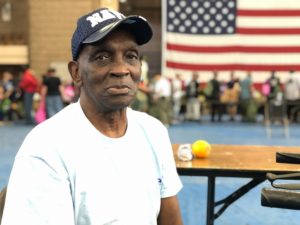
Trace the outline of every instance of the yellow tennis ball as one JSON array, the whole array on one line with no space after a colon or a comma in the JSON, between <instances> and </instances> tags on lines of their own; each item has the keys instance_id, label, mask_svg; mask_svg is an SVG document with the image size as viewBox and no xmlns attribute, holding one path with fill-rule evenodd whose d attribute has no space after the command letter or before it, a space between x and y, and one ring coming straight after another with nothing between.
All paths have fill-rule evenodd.
<instances>
[{"instance_id":1,"label":"yellow tennis ball","mask_svg":"<svg viewBox=\"0 0 300 225\"><path fill-rule=\"evenodd\" d=\"M205 158L209 156L211 150L211 146L207 141L203 140L199 140L195 141L192 145L192 151L195 157L200 158Z\"/></svg>"}]
</instances>

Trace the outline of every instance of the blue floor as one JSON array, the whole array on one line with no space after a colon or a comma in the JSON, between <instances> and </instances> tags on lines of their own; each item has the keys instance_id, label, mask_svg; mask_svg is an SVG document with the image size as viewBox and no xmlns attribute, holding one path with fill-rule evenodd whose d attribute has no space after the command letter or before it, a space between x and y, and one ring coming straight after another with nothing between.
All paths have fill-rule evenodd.
<instances>
[{"instance_id":1,"label":"blue floor","mask_svg":"<svg viewBox=\"0 0 300 225\"><path fill-rule=\"evenodd\" d=\"M290 136L285 138L283 126L279 125L271 125L272 137L267 137L266 127L261 123L246 123L232 122L212 123L204 121L200 123L190 122L186 122L182 124L169 127L170 137L173 143L191 143L199 139L203 139L214 144L231 144L254 145L289 146L300 146L300 124L291 124L289 128ZM263 187L271 187L267 181L253 189L241 198L228 207L224 213L220 217L215 220L215 225L293 225L300 224L300 212L292 210L262 207L260 201L260 192ZM206 224L206 205L207 181L205 177L181 177L184 185L183 189L179 194L179 198L185 225L198 225ZM224 198L249 181L249 179L233 178L217 178L216 183L216 201Z\"/></svg>"},{"instance_id":2,"label":"blue floor","mask_svg":"<svg viewBox=\"0 0 300 225\"><path fill-rule=\"evenodd\" d=\"M200 123L194 122L187 122L172 126L168 129L172 143L190 143L199 139L204 139L211 143L218 144L245 144L281 146L300 146L300 124L290 124L290 135L288 138L284 136L283 128L279 125L272 125L272 136L267 138L265 126L260 122L251 124L235 122L211 123L204 120ZM300 212L291 210L283 209L268 208L260 206L260 194L261 188L270 186L268 182L265 182L253 189L233 204L215 221L215 225L296 225L300 224ZM205 224L206 218L206 177L185 177L181 177L184 186L179 194L179 198L184 221L184 225L200 225ZM6 185L9 175L15 154L23 139L33 127L20 125L0 126L0 189ZM242 185L249 181L248 179L228 178L217 178L216 193L216 200L222 199Z\"/></svg>"}]
</instances>

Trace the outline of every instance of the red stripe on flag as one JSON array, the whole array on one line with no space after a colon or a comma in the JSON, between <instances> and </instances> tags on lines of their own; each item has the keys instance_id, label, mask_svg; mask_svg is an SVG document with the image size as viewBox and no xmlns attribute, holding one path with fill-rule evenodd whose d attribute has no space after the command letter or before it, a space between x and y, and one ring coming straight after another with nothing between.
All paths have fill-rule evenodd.
<instances>
[{"instance_id":1,"label":"red stripe on flag","mask_svg":"<svg viewBox=\"0 0 300 225\"><path fill-rule=\"evenodd\" d=\"M240 9L237 11L237 15L240 16L248 16L255 17L259 16L266 17L280 17L285 16L283 17L296 16L300 16L300 10L288 10L290 9L284 10L246 10Z\"/></svg>"},{"instance_id":2,"label":"red stripe on flag","mask_svg":"<svg viewBox=\"0 0 300 225\"><path fill-rule=\"evenodd\" d=\"M213 64L215 65L204 64L198 65L200 64L175 63L177 62L166 61L166 66L173 69L178 69L196 71L201 71L226 70L232 70L253 71L273 71L271 70L278 71L299 70L300 70L300 63L298 66L297 64L293 65L269 65L249 64L248 65L242 64Z\"/></svg>"},{"instance_id":3,"label":"red stripe on flag","mask_svg":"<svg viewBox=\"0 0 300 225\"><path fill-rule=\"evenodd\" d=\"M182 52L203 53L226 53L235 52L256 53L300 53L300 46L288 46L290 47L282 46L271 47L251 46L237 46L239 45L233 46L212 46L208 47L204 46L193 46L183 45L173 44L167 43L167 49L170 50Z\"/></svg>"},{"instance_id":4,"label":"red stripe on flag","mask_svg":"<svg viewBox=\"0 0 300 225\"><path fill-rule=\"evenodd\" d=\"M247 28L239 27L236 29L236 33L240 34L255 35L296 35L300 34L300 28Z\"/></svg>"}]
</instances>

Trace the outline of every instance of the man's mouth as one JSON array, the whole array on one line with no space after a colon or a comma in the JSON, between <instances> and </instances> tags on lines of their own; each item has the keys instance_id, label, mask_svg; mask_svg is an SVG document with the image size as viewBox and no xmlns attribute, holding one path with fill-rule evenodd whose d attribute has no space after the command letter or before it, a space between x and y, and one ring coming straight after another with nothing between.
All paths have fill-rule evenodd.
<instances>
[{"instance_id":1,"label":"man's mouth","mask_svg":"<svg viewBox=\"0 0 300 225\"><path fill-rule=\"evenodd\" d=\"M127 86L112 86L114 87L109 87L107 90L107 91L109 94L118 95L122 95L129 94L130 90L131 89Z\"/></svg>"}]
</instances>

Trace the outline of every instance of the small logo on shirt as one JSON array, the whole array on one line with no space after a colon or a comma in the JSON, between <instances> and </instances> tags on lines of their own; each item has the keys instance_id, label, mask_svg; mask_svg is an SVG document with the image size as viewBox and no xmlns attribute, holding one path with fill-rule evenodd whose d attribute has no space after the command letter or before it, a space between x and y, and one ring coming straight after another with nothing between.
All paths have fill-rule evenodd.
<instances>
[{"instance_id":1,"label":"small logo on shirt","mask_svg":"<svg viewBox=\"0 0 300 225\"><path fill-rule=\"evenodd\" d=\"M162 182L162 179L160 178L158 178L158 182L161 186Z\"/></svg>"}]
</instances>

